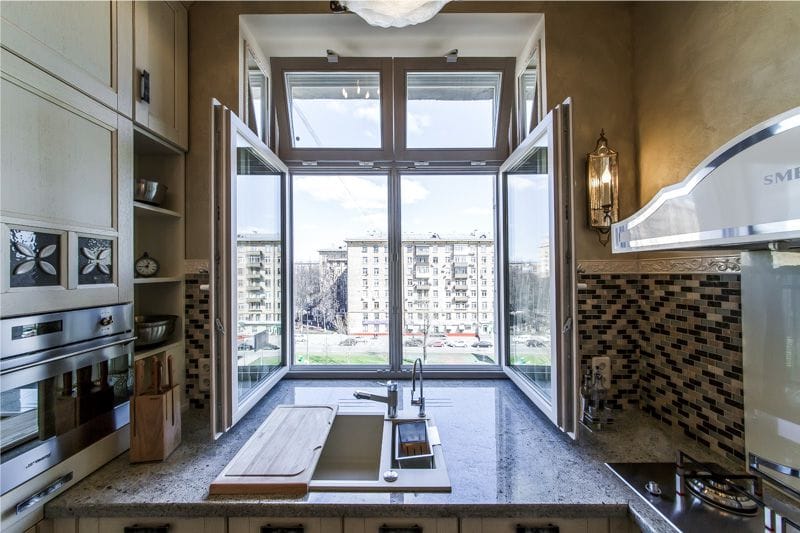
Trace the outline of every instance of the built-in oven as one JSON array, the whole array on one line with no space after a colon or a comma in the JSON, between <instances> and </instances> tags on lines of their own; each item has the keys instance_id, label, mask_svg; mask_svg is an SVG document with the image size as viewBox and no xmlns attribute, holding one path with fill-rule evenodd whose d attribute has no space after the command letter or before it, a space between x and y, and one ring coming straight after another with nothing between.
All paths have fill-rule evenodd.
<instances>
[{"instance_id":1,"label":"built-in oven","mask_svg":"<svg viewBox=\"0 0 800 533\"><path fill-rule=\"evenodd\" d=\"M129 421L128 403L133 387L133 354L134 326L132 304L124 304L21 317L7 318L0 320L0 338L2 350L0 360L0 495L6 493L125 426ZM34 501L20 500L20 512Z\"/></svg>"}]
</instances>

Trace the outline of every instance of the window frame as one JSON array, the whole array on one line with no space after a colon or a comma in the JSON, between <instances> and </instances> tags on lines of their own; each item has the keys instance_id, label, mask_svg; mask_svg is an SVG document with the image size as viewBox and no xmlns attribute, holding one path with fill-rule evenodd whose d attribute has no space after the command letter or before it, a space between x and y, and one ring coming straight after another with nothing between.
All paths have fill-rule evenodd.
<instances>
[{"instance_id":1,"label":"window frame","mask_svg":"<svg viewBox=\"0 0 800 533\"><path fill-rule=\"evenodd\" d=\"M270 60L273 75L271 80L276 119L277 139L277 154L287 164L317 161L347 161L357 163L361 161L389 161L393 158L392 131L392 60L384 58L341 58L335 63L330 62L325 58L280 58L274 57ZM368 71L380 74L381 142L381 148L299 148L292 145L289 104L286 81L286 73L303 71L316 72Z\"/></svg>"},{"instance_id":2,"label":"window frame","mask_svg":"<svg viewBox=\"0 0 800 533\"><path fill-rule=\"evenodd\" d=\"M480 162L487 165L491 163L498 166L509 156L511 144L511 124L514 111L516 58L479 57L481 58L458 58L455 63L450 63L444 58L395 58L394 63L395 127L394 131L395 151L395 161L421 161L430 162L445 161ZM406 117L407 111L407 74L415 72L497 72L501 72L500 93L494 148L410 148L406 147L407 133Z\"/></svg>"}]
</instances>

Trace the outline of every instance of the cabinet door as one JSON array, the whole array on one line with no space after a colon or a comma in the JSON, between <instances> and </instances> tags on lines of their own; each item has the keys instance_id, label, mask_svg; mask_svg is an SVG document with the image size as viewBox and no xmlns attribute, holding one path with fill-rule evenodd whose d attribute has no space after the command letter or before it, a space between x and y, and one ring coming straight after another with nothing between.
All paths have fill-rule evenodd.
<instances>
[{"instance_id":1,"label":"cabinet door","mask_svg":"<svg viewBox=\"0 0 800 533\"><path fill-rule=\"evenodd\" d=\"M191 519L167 517L163 518L79 518L78 533L124 533L126 527L139 526L146 532L148 527L153 528L159 526L168 526L168 533L217 533L225 531L225 518L195 518Z\"/></svg>"},{"instance_id":2,"label":"cabinet door","mask_svg":"<svg viewBox=\"0 0 800 533\"><path fill-rule=\"evenodd\" d=\"M516 533L518 526L533 528L537 527L556 526L559 533L608 533L608 518L578 519L566 519L558 518L554 519L542 518L471 518L461 520L461 533Z\"/></svg>"},{"instance_id":3,"label":"cabinet door","mask_svg":"<svg viewBox=\"0 0 800 533\"><path fill-rule=\"evenodd\" d=\"M132 11L130 2L108 1L3 2L0 31L3 46L102 103L127 115L131 114L132 68Z\"/></svg>"},{"instance_id":4,"label":"cabinet door","mask_svg":"<svg viewBox=\"0 0 800 533\"><path fill-rule=\"evenodd\" d=\"M397 528L401 531L405 531L409 528L418 527L421 533L458 533L458 519L454 518L409 518L405 519L389 518L345 518L344 525L344 533L379 533L382 527L390 528L384 531L391 531L391 528Z\"/></svg>"},{"instance_id":5,"label":"cabinet door","mask_svg":"<svg viewBox=\"0 0 800 533\"><path fill-rule=\"evenodd\" d=\"M0 171L3 177L0 183L0 288L3 315L34 313L131 301L132 297L132 124L127 119L6 50L2 50L2 76L0 91L1 120Z\"/></svg>"},{"instance_id":6,"label":"cabinet door","mask_svg":"<svg viewBox=\"0 0 800 533\"><path fill-rule=\"evenodd\" d=\"M261 533L263 527L285 528L298 527L302 527L303 533L341 533L341 518L279 518L269 517L259 518L231 517L228 522L228 533Z\"/></svg>"},{"instance_id":7,"label":"cabinet door","mask_svg":"<svg viewBox=\"0 0 800 533\"><path fill-rule=\"evenodd\" d=\"M188 106L188 19L186 9L179 2L156 1L134 2L134 61L135 65L134 82L135 99L134 114L135 121L179 146L185 149L188 143L188 124L187 120ZM146 73L149 80L149 95L145 96L142 89L142 80Z\"/></svg>"}]
</instances>

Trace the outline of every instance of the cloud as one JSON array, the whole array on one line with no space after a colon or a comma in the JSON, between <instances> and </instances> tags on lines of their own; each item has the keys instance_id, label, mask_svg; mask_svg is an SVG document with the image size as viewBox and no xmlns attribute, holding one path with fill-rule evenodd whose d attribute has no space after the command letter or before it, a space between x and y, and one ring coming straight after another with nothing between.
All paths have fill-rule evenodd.
<instances>
[{"instance_id":1,"label":"cloud","mask_svg":"<svg viewBox=\"0 0 800 533\"><path fill-rule=\"evenodd\" d=\"M358 176L306 176L294 178L294 191L306 193L316 200L321 201L338 203L343 209L358 209L362 210L375 209L386 210L388 206L387 187L385 180L382 184L375 180Z\"/></svg>"},{"instance_id":2,"label":"cloud","mask_svg":"<svg viewBox=\"0 0 800 533\"><path fill-rule=\"evenodd\" d=\"M356 118L363 119L371 123L378 124L380 123L380 107L377 105L371 105L367 107L360 107L355 110L354 115Z\"/></svg>"},{"instance_id":3,"label":"cloud","mask_svg":"<svg viewBox=\"0 0 800 533\"><path fill-rule=\"evenodd\" d=\"M478 207L472 206L474 207L468 207L462 210L461 213L466 215L485 216L491 216L494 212L493 208L489 207Z\"/></svg>"},{"instance_id":4,"label":"cloud","mask_svg":"<svg viewBox=\"0 0 800 533\"><path fill-rule=\"evenodd\" d=\"M418 181L410 178L403 178L401 184L401 195L403 204L411 204L423 200L429 196L429 190Z\"/></svg>"},{"instance_id":5,"label":"cloud","mask_svg":"<svg viewBox=\"0 0 800 533\"><path fill-rule=\"evenodd\" d=\"M508 187L517 191L523 191L528 189L543 190L547 188L547 180L537 179L532 176L512 175L514 174L508 176ZM535 176L541 176L540 174Z\"/></svg>"}]
</instances>

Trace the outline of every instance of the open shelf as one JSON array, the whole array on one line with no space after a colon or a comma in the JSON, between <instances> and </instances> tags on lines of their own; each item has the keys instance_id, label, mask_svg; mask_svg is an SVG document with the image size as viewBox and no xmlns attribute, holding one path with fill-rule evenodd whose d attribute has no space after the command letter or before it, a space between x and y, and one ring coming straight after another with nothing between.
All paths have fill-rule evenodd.
<instances>
[{"instance_id":1,"label":"open shelf","mask_svg":"<svg viewBox=\"0 0 800 533\"><path fill-rule=\"evenodd\" d=\"M136 349L134 353L134 359L137 360L149 357L155 354L174 349L179 347L184 342L181 338L154 346L143 347Z\"/></svg>"},{"instance_id":2,"label":"open shelf","mask_svg":"<svg viewBox=\"0 0 800 533\"><path fill-rule=\"evenodd\" d=\"M145 215L150 215L170 217L179 219L183 216L175 211L155 206L134 200L133 204L136 211Z\"/></svg>"},{"instance_id":3,"label":"open shelf","mask_svg":"<svg viewBox=\"0 0 800 533\"><path fill-rule=\"evenodd\" d=\"M134 278L134 285L147 284L172 283L182 282L185 278L182 276L163 276L161 277L139 278Z\"/></svg>"}]
</instances>

